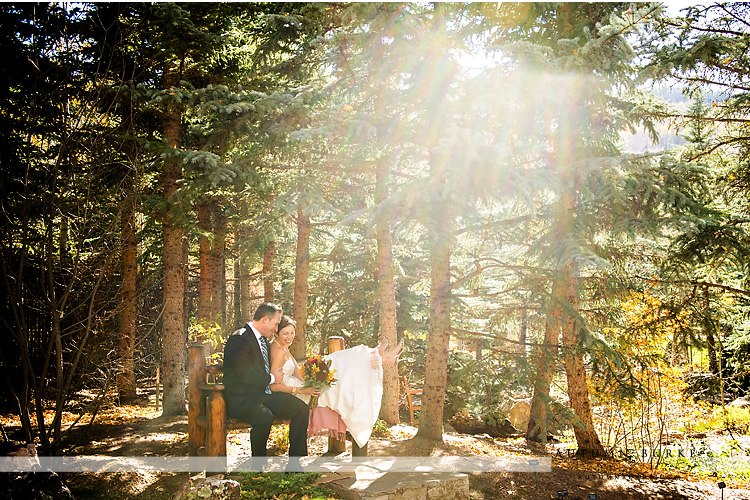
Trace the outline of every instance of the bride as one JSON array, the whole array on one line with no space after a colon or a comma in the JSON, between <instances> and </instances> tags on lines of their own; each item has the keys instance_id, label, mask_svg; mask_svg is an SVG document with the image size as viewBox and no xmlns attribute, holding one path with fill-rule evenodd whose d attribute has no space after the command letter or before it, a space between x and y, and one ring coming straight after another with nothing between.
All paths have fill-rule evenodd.
<instances>
[{"instance_id":1,"label":"bride","mask_svg":"<svg viewBox=\"0 0 750 500\"><path fill-rule=\"evenodd\" d=\"M304 380L299 367L295 359L288 350L295 337L295 328L296 322L288 316L282 316L275 338L271 344L270 353L271 371L281 383L270 384L270 389L274 392L286 392L298 397L307 404L312 396L320 396L321 390L312 387L302 388ZM281 377L277 376L281 372Z\"/></svg>"},{"instance_id":2,"label":"bride","mask_svg":"<svg viewBox=\"0 0 750 500\"><path fill-rule=\"evenodd\" d=\"M338 415L327 415L326 409L312 413L308 435L319 433L321 427L332 429L332 434L348 430L359 446L363 447L369 439L372 429L379 415L383 391L382 380L382 363L396 363L403 348L403 340L395 348L387 349L387 344L381 343L376 349L361 345L335 352L325 357L331 369L335 370L336 383L322 391L315 388L302 388L303 378L297 362L288 350L295 336L295 321L287 316L283 316L279 324L277 336L271 345L271 370L281 382L270 385L271 390L277 392L288 392L308 403L310 396L319 396L319 407L331 409ZM338 428L335 421L340 419L340 420Z\"/></svg>"}]
</instances>

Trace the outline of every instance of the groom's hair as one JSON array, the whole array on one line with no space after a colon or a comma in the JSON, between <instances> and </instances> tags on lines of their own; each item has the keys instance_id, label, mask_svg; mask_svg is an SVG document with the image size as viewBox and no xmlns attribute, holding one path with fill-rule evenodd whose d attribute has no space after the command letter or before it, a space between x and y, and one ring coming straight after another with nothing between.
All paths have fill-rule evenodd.
<instances>
[{"instance_id":1,"label":"groom's hair","mask_svg":"<svg viewBox=\"0 0 750 500\"><path fill-rule=\"evenodd\" d=\"M269 302L265 302L260 305L256 310L252 321L258 321L265 317L274 317L276 313L281 313L282 308L273 303Z\"/></svg>"}]
</instances>

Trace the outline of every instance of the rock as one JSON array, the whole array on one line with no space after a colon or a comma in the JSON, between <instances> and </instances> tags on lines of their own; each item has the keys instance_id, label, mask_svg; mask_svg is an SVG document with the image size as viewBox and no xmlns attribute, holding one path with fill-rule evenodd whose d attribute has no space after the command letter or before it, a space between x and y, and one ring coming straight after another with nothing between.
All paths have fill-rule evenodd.
<instances>
[{"instance_id":1,"label":"rock","mask_svg":"<svg viewBox=\"0 0 750 500\"><path fill-rule=\"evenodd\" d=\"M190 480L173 496L172 500L239 500L241 488L239 483L233 480L225 479L222 475L208 477L204 479Z\"/></svg>"},{"instance_id":2,"label":"rock","mask_svg":"<svg viewBox=\"0 0 750 500\"><path fill-rule=\"evenodd\" d=\"M500 419L495 416L485 416L484 421L487 426L489 434L493 437L512 437L520 435L519 430L512 425L509 419L505 418Z\"/></svg>"},{"instance_id":3,"label":"rock","mask_svg":"<svg viewBox=\"0 0 750 500\"><path fill-rule=\"evenodd\" d=\"M32 500L73 500L72 494L61 478L56 473L38 470L31 472L20 472L0 473L0 491L7 496L1 498ZM3 444L1 452L8 456L29 457L29 464L32 469L40 468L35 445L12 442Z\"/></svg>"},{"instance_id":4,"label":"rock","mask_svg":"<svg viewBox=\"0 0 750 500\"><path fill-rule=\"evenodd\" d=\"M477 434L486 432L486 426L483 420L478 415L472 414L464 411L453 416L448 422L458 433L467 434Z\"/></svg>"},{"instance_id":5,"label":"rock","mask_svg":"<svg viewBox=\"0 0 750 500\"><path fill-rule=\"evenodd\" d=\"M733 407L745 407L750 406L750 400L747 396L743 396L743 397L738 398L729 403L728 406Z\"/></svg>"},{"instance_id":6,"label":"rock","mask_svg":"<svg viewBox=\"0 0 750 500\"><path fill-rule=\"evenodd\" d=\"M508 418L513 426L518 429L525 429L527 425L530 415L531 405L530 400L523 399L525 400L520 400L515 403L508 412Z\"/></svg>"},{"instance_id":7,"label":"rock","mask_svg":"<svg viewBox=\"0 0 750 500\"><path fill-rule=\"evenodd\" d=\"M509 437L520 436L519 432L504 415L496 413L481 416L464 412L455 415L448 423L459 433L477 435L486 434L490 437Z\"/></svg>"},{"instance_id":8,"label":"rock","mask_svg":"<svg viewBox=\"0 0 750 500\"><path fill-rule=\"evenodd\" d=\"M73 500L72 494L61 478L55 472L24 472L20 473L0 473L0 489L6 496L2 498L32 500ZM7 481L6 485L1 484Z\"/></svg>"}]
</instances>

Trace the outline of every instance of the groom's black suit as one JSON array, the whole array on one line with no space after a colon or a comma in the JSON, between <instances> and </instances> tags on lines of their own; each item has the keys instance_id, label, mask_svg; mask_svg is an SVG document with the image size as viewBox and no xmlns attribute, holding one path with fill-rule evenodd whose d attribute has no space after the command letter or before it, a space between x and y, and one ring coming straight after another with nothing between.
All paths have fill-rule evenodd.
<instances>
[{"instance_id":1,"label":"groom's black suit","mask_svg":"<svg viewBox=\"0 0 750 500\"><path fill-rule=\"evenodd\" d=\"M266 370L262 353L254 332L249 323L229 336L224 348L224 391L228 416L252 425L251 434L251 450L254 457L267 457L267 443L272 423L275 417L291 421L289 427L289 456L307 456L307 432L309 416L309 407L298 398L287 393L276 393L268 394L264 392L271 379Z\"/></svg>"}]
</instances>

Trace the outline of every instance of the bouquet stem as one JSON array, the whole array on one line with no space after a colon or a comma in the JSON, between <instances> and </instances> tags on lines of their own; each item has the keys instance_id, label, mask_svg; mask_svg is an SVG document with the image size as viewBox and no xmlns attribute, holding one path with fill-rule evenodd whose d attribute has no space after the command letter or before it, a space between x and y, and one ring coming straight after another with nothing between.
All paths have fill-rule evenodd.
<instances>
[{"instance_id":1,"label":"bouquet stem","mask_svg":"<svg viewBox=\"0 0 750 500\"><path fill-rule=\"evenodd\" d=\"M319 396L311 396L311 397L308 404L310 408L316 408L318 405Z\"/></svg>"}]
</instances>

